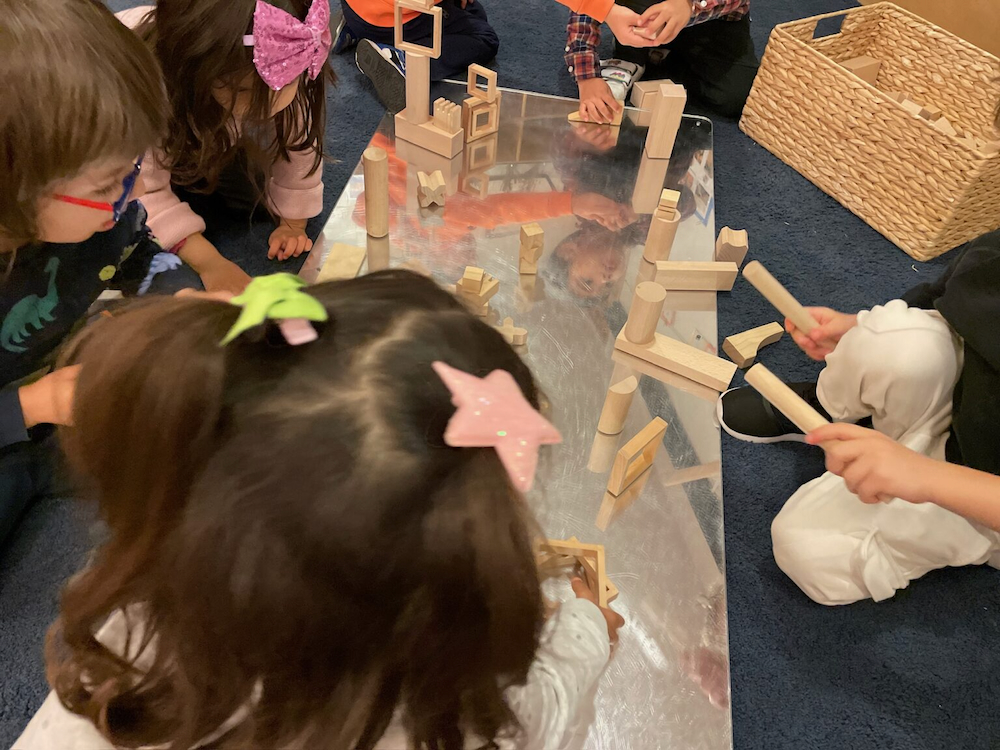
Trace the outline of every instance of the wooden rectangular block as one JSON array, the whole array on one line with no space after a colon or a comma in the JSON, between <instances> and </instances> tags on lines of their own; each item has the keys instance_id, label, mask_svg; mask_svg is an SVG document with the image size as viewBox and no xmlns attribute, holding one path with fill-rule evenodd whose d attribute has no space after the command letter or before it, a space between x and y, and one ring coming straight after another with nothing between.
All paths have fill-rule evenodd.
<instances>
[{"instance_id":1,"label":"wooden rectangular block","mask_svg":"<svg viewBox=\"0 0 1000 750\"><path fill-rule=\"evenodd\" d=\"M674 210L675 212L680 199L680 192L675 190L663 188L661 191L658 203L658 208L670 212L671 217Z\"/></svg>"},{"instance_id":2,"label":"wooden rectangular block","mask_svg":"<svg viewBox=\"0 0 1000 750\"><path fill-rule=\"evenodd\" d=\"M462 278L459 282L462 291L478 295L482 290L485 274L484 270L478 267L468 266L465 270Z\"/></svg>"},{"instance_id":3,"label":"wooden rectangular block","mask_svg":"<svg viewBox=\"0 0 1000 750\"><path fill-rule=\"evenodd\" d=\"M641 80L633 84L629 100L630 104L635 107L641 109L651 109L653 99L658 91L660 85L666 82L662 80L643 81Z\"/></svg>"},{"instance_id":4,"label":"wooden rectangular block","mask_svg":"<svg viewBox=\"0 0 1000 750\"><path fill-rule=\"evenodd\" d=\"M772 322L726 338L723 343L723 350L741 369L752 365L760 349L779 340L785 331L780 324Z\"/></svg>"},{"instance_id":5,"label":"wooden rectangular block","mask_svg":"<svg viewBox=\"0 0 1000 750\"><path fill-rule=\"evenodd\" d=\"M729 262L662 261L656 263L657 270L654 281L668 290L704 291L706 290L731 291L740 270L735 263Z\"/></svg>"},{"instance_id":6,"label":"wooden rectangular block","mask_svg":"<svg viewBox=\"0 0 1000 750\"><path fill-rule=\"evenodd\" d=\"M367 249L342 243L334 243L329 255L320 270L316 280L317 283L325 281L356 278L367 255Z\"/></svg>"},{"instance_id":7,"label":"wooden rectangular block","mask_svg":"<svg viewBox=\"0 0 1000 750\"><path fill-rule=\"evenodd\" d=\"M406 110L395 115L395 135L397 139L405 140L450 159L456 157L462 152L463 144L463 130L450 134L443 131L432 122L426 122L420 125L414 124L407 119Z\"/></svg>"},{"instance_id":8,"label":"wooden rectangular block","mask_svg":"<svg viewBox=\"0 0 1000 750\"><path fill-rule=\"evenodd\" d=\"M637 373L644 375L701 400L715 404L719 396L719 391L653 364L647 360L627 354L616 348L612 354L612 360L618 365L628 368Z\"/></svg>"},{"instance_id":9,"label":"wooden rectangular block","mask_svg":"<svg viewBox=\"0 0 1000 750\"><path fill-rule=\"evenodd\" d=\"M497 83L497 74L496 72L478 64L469 65L468 71L467 84L467 93L472 97L488 102L492 103L496 101L498 96ZM484 93L478 86L478 78L485 78L486 84L486 90Z\"/></svg>"},{"instance_id":10,"label":"wooden rectangular block","mask_svg":"<svg viewBox=\"0 0 1000 750\"><path fill-rule=\"evenodd\" d=\"M616 456L606 491L618 496L643 473L651 467L662 441L668 425L663 419L656 417L621 448Z\"/></svg>"},{"instance_id":11,"label":"wooden rectangular block","mask_svg":"<svg viewBox=\"0 0 1000 750\"><path fill-rule=\"evenodd\" d=\"M646 344L635 344L624 336L624 327L616 339L615 348L625 353L639 358L720 392L728 388L737 368L735 364L681 342L671 339L663 334L655 333L652 341Z\"/></svg>"},{"instance_id":12,"label":"wooden rectangular block","mask_svg":"<svg viewBox=\"0 0 1000 750\"><path fill-rule=\"evenodd\" d=\"M874 86L876 82L881 66L881 61L868 56L862 56L840 63L844 68L856 75L867 83Z\"/></svg>"},{"instance_id":13,"label":"wooden rectangular block","mask_svg":"<svg viewBox=\"0 0 1000 750\"><path fill-rule=\"evenodd\" d=\"M420 0L395 0L394 11L394 46L409 53L424 55L435 59L440 57L443 26L442 8L432 4L428 7L427 3ZM402 13L404 9L431 16L433 25L432 36L432 45L428 47L407 42L403 38L403 28ZM408 56L407 63L407 74L409 74L409 66L410 60Z\"/></svg>"},{"instance_id":14,"label":"wooden rectangular block","mask_svg":"<svg viewBox=\"0 0 1000 750\"><path fill-rule=\"evenodd\" d=\"M670 83L661 85L657 94L654 99L654 108L652 120L649 127L644 148L646 154L654 158L669 159L680 126L687 97L685 88L677 84Z\"/></svg>"}]
</instances>

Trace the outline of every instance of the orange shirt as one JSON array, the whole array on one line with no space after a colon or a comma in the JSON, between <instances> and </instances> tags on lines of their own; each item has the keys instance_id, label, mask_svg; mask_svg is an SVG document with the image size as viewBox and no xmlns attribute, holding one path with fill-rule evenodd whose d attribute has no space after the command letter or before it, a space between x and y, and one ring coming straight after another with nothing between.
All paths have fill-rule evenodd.
<instances>
[{"instance_id":1,"label":"orange shirt","mask_svg":"<svg viewBox=\"0 0 1000 750\"><path fill-rule=\"evenodd\" d=\"M382 27L392 27L394 23L394 4L392 0L347 0L350 8L369 24ZM556 0L575 12L587 15L600 22L604 21L614 4L614 0ZM404 9L402 16L404 24L416 17L418 12ZM441 0L434 0L437 5Z\"/></svg>"}]
</instances>

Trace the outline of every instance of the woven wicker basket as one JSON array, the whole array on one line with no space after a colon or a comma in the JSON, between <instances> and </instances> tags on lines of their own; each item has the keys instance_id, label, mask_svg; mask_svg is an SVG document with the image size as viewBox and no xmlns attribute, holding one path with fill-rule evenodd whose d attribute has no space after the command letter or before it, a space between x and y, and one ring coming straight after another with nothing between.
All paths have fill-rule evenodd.
<instances>
[{"instance_id":1,"label":"woven wicker basket","mask_svg":"<svg viewBox=\"0 0 1000 750\"><path fill-rule=\"evenodd\" d=\"M960 129L987 142L1000 139L992 121L1000 94L1000 60L892 3L882 3L779 25L772 34L740 124L743 131L917 259L928 260L984 233L1000 228L1000 154L979 149L965 140L939 131L927 119L912 114L884 92L901 92L922 105L938 107ZM869 85L839 64L864 55L882 61L876 85ZM814 39L818 21L844 15L840 33Z\"/></svg>"}]
</instances>

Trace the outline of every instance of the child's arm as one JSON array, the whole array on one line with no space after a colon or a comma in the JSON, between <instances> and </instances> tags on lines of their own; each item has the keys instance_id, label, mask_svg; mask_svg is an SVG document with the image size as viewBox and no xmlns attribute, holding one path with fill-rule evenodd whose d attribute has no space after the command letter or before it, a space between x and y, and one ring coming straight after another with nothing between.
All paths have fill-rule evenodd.
<instances>
[{"instance_id":1,"label":"child's arm","mask_svg":"<svg viewBox=\"0 0 1000 750\"><path fill-rule=\"evenodd\" d=\"M309 219L321 213L323 204L322 164L315 168L315 152L311 150L301 151L290 151L288 160L280 159L273 165L271 178L267 190L267 197L272 209L281 219L279 226L270 236L268 257L280 260L296 257L312 249L312 243L306 235L306 224Z\"/></svg>"},{"instance_id":2,"label":"child's arm","mask_svg":"<svg viewBox=\"0 0 1000 750\"><path fill-rule=\"evenodd\" d=\"M688 26L702 23L736 13L743 14L749 11L749 0L683 0L665 0L650 7L642 14L640 24L644 28L652 43L657 46L667 44L675 38L681 30Z\"/></svg>"},{"instance_id":3,"label":"child's arm","mask_svg":"<svg viewBox=\"0 0 1000 750\"><path fill-rule=\"evenodd\" d=\"M1000 531L1000 476L934 459L907 448L879 432L849 424L838 423L822 427L807 435L807 443L822 446L826 454L826 465L828 470L844 479L848 489L866 503L875 503L897 498L913 503L934 503L957 514Z\"/></svg>"}]
</instances>

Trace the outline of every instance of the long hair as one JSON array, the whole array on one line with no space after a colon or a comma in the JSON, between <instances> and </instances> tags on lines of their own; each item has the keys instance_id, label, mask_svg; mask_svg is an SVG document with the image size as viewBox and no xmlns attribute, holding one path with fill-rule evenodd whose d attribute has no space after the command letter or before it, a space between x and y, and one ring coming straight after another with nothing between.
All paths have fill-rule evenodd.
<instances>
[{"instance_id":1,"label":"long hair","mask_svg":"<svg viewBox=\"0 0 1000 750\"><path fill-rule=\"evenodd\" d=\"M159 0L138 26L135 32L152 47L164 71L171 112L169 131L161 146L163 166L170 171L173 182L197 192L214 192L221 170L234 160L239 144L247 154L249 171L267 175L275 161L288 158L290 152L315 151L314 170L322 164L326 114L325 84L336 80L328 60L314 81L303 73L298 95L290 106L273 117L270 113L273 91L262 81L253 64L253 48L243 45L243 36L251 34L256 0ZM303 21L312 2L324 2L328 0L269 0L270 4ZM235 92L246 89L250 105L240 118L241 139L235 135ZM224 91L229 105L220 104L213 92Z\"/></svg>"},{"instance_id":2,"label":"long hair","mask_svg":"<svg viewBox=\"0 0 1000 750\"><path fill-rule=\"evenodd\" d=\"M167 108L163 82L154 56L97 0L0 0L0 76L4 91L0 117L0 238L17 245L37 239L37 205L56 181L72 178L94 163L124 157L135 159L156 143L165 129Z\"/></svg>"},{"instance_id":3,"label":"long hair","mask_svg":"<svg viewBox=\"0 0 1000 750\"><path fill-rule=\"evenodd\" d=\"M244 706L248 717L212 748L373 748L398 710L414 747L459 750L466 735L489 739L516 734L518 727L501 693L525 681L538 644L544 611L532 549L535 524L493 450L446 447L442 436L453 411L449 392L430 366L435 359L480 376L499 368L510 372L536 408L539 396L528 369L496 331L463 311L453 297L425 278L407 272L383 272L310 288L331 315L312 344L289 348L269 323L220 348L240 309L227 303L172 298L140 302L88 328L68 351L66 361L83 363L75 397L74 426L62 434L67 455L98 503L110 534L90 565L67 585L47 645L48 677L66 708L89 719L117 746L163 745L186 750ZM141 623L129 617L130 655L122 658L92 635L109 614L140 609ZM136 666L138 651L152 663Z\"/></svg>"}]
</instances>

